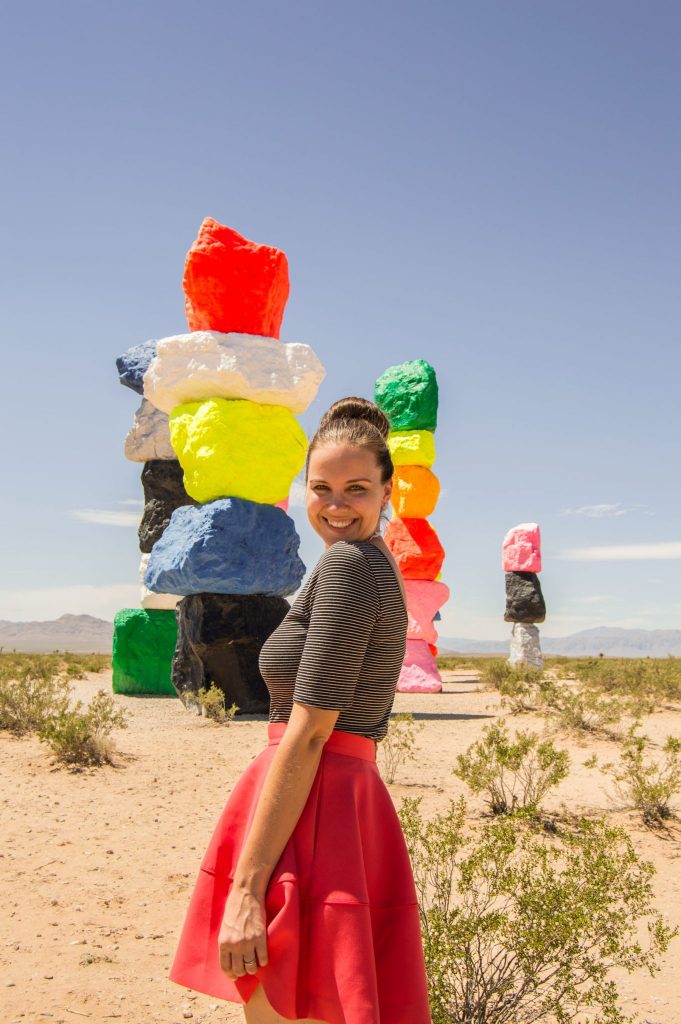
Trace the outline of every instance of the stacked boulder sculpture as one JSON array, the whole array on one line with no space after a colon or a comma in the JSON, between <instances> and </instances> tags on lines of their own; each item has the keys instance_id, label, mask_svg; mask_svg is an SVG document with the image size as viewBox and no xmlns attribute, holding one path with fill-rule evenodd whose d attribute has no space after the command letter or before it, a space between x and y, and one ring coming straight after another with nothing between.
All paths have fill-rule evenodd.
<instances>
[{"instance_id":1,"label":"stacked boulder sculpture","mask_svg":"<svg viewBox=\"0 0 681 1024\"><path fill-rule=\"evenodd\" d=\"M509 666L514 667L522 663L538 669L544 668L537 623L544 622L546 615L546 608L538 577L541 567L540 531L537 523L522 523L508 531L502 544L502 560L505 576L506 598L505 621L513 623L510 644Z\"/></svg>"},{"instance_id":2,"label":"stacked boulder sculpture","mask_svg":"<svg viewBox=\"0 0 681 1024\"><path fill-rule=\"evenodd\" d=\"M266 713L269 697L258 668L259 649L290 608L284 597L298 589L306 568L298 556L299 538L286 509L289 489L305 460L307 439L295 416L310 405L324 376L324 368L309 345L279 341L279 330L289 292L288 265L283 251L250 241L233 230L207 217L186 257L183 284L189 332L134 346L118 362L122 382L141 391L144 397L125 447L127 457L144 461L145 510L140 531L144 600L172 603L176 634L169 685L183 700L214 681L240 713Z\"/></svg>"},{"instance_id":3,"label":"stacked boulder sculpture","mask_svg":"<svg viewBox=\"0 0 681 1024\"><path fill-rule=\"evenodd\" d=\"M436 506L440 490L439 480L431 468L435 460L434 432L437 424L438 386L434 368L424 360L420 359L389 367L375 382L374 399L387 417L391 426L388 443L395 469L393 481L392 503L394 514L385 531L385 540L399 567L405 582L408 614L407 649L397 688L400 692L441 692L442 684L436 663L437 635L434 623L439 617L439 610L449 598L449 588L439 579L444 557L444 551L435 531L427 521Z\"/></svg>"}]
</instances>

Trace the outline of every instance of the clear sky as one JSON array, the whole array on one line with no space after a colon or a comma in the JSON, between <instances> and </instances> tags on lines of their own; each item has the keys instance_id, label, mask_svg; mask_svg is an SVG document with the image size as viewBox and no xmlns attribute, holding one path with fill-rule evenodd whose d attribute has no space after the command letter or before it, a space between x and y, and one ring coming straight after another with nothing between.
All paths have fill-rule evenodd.
<instances>
[{"instance_id":1,"label":"clear sky","mask_svg":"<svg viewBox=\"0 0 681 1024\"><path fill-rule=\"evenodd\" d=\"M185 331L181 277L185 254L206 214L287 252L292 284L281 339L310 343L327 367L326 381L301 422L309 434L330 402L351 392L371 396L374 378L389 365L422 356L436 366L442 395L435 468L444 487L432 521L447 551L443 575L453 592L441 628L442 635L506 638L500 540L517 522L537 521L542 528L548 636L600 625L681 627L679 422L680 358L681 7L675 2L456 2L228 2L24 2L6 10L0 35L2 237L2 462L0 618L22 620L85 612L111 618L119 607L138 604L140 465L126 462L121 448L139 398L118 383L114 359L133 343ZM308 568L322 550L300 507L293 507Z\"/></svg>"}]
</instances>

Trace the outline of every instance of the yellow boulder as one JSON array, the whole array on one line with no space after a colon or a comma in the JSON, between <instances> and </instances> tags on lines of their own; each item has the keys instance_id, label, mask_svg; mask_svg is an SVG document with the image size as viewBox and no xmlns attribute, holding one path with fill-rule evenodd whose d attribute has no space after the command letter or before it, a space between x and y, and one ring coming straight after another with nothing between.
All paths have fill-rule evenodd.
<instances>
[{"instance_id":1,"label":"yellow boulder","mask_svg":"<svg viewBox=\"0 0 681 1024\"><path fill-rule=\"evenodd\" d=\"M391 431L388 437L388 445L394 465L416 465L429 467L435 462L435 451L434 436L431 431L423 430L405 430L401 431Z\"/></svg>"},{"instance_id":2,"label":"yellow boulder","mask_svg":"<svg viewBox=\"0 0 681 1024\"><path fill-rule=\"evenodd\" d=\"M438 478L430 469L420 465L399 465L395 468L391 501L396 515L402 518L428 518L432 513L437 503L440 491L440 484Z\"/></svg>"},{"instance_id":3,"label":"yellow boulder","mask_svg":"<svg viewBox=\"0 0 681 1024\"><path fill-rule=\"evenodd\" d=\"M198 402L188 402L175 407L169 415L169 424L171 443L184 472L184 485L188 494L202 504L223 497L235 497L266 504L275 504L287 497L293 480L303 466L307 447L306 435L290 410L279 405L264 405L246 400L216 398Z\"/></svg>"}]
</instances>

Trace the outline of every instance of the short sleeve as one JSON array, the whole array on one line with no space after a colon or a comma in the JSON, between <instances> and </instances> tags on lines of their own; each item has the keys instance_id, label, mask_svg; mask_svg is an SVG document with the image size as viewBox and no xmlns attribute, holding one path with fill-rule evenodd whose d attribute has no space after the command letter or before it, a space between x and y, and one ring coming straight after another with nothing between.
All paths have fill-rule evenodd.
<instances>
[{"instance_id":1,"label":"short sleeve","mask_svg":"<svg viewBox=\"0 0 681 1024\"><path fill-rule=\"evenodd\" d=\"M329 547L320 561L311 601L309 626L293 692L293 700L329 710L343 710L351 705L371 635L377 621L379 609L378 588L370 565L362 551L348 542L338 541Z\"/></svg>"}]
</instances>

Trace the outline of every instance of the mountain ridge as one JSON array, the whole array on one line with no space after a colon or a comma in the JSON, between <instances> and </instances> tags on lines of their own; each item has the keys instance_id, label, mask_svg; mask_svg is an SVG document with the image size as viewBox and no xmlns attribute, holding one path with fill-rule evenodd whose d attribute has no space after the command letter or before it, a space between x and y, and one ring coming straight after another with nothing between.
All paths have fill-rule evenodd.
<instances>
[{"instance_id":1,"label":"mountain ridge","mask_svg":"<svg viewBox=\"0 0 681 1024\"><path fill-rule=\"evenodd\" d=\"M57 650L67 650L76 653L110 653L112 644L113 622L87 614L66 613L54 620L33 620L26 623L0 619L0 648L30 653L45 653ZM583 630L565 637L553 637L540 634L543 653L573 656L596 656L601 653L608 656L625 657L681 657L681 630L648 630L601 626ZM489 641L458 637L441 637L439 641L440 653L469 653L508 654L509 640Z\"/></svg>"}]
</instances>

